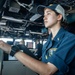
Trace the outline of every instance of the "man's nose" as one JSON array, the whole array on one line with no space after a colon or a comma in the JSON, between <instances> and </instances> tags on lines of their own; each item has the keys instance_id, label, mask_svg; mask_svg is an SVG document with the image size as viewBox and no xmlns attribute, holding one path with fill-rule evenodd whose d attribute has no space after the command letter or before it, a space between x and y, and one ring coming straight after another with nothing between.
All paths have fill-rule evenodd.
<instances>
[{"instance_id":1,"label":"man's nose","mask_svg":"<svg viewBox=\"0 0 75 75\"><path fill-rule=\"evenodd\" d=\"M44 14L43 20L46 20L47 18Z\"/></svg>"}]
</instances>

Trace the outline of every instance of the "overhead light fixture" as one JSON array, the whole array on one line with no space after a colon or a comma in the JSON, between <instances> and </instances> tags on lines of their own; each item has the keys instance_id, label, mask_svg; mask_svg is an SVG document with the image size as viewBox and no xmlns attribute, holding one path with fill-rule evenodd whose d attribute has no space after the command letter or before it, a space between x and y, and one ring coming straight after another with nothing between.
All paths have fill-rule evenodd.
<instances>
[{"instance_id":1,"label":"overhead light fixture","mask_svg":"<svg viewBox=\"0 0 75 75\"><path fill-rule=\"evenodd\" d=\"M34 21L41 17L41 15L40 14L37 14L33 15L30 19L30 21Z\"/></svg>"},{"instance_id":2,"label":"overhead light fixture","mask_svg":"<svg viewBox=\"0 0 75 75\"><path fill-rule=\"evenodd\" d=\"M13 1L10 5L9 10L11 12L18 13L20 11L20 7L17 3Z\"/></svg>"}]
</instances>

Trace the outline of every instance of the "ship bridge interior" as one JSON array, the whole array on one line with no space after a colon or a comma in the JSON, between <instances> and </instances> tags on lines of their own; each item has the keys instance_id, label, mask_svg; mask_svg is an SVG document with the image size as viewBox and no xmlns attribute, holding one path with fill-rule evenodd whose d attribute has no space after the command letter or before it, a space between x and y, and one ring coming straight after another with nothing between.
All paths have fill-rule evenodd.
<instances>
[{"instance_id":1,"label":"ship bridge interior","mask_svg":"<svg viewBox=\"0 0 75 75\"><path fill-rule=\"evenodd\" d=\"M36 9L38 5L44 5L55 4L59 3L65 10L66 16L66 26L63 27L70 32L75 34L75 0L0 0L0 39L5 41L6 42L11 45L16 44L18 44L20 40L22 40L23 39L29 48L34 51L34 49L36 45L35 44L35 40L39 38L43 45L44 43L47 39L48 34L48 30L45 27L43 21L43 16L37 13ZM0 75L37 75L37 74L26 67L18 61L13 57L13 58L9 55L8 55L2 51L0 49ZM16 69L14 68L17 67ZM8 71L7 69L8 67ZM11 66L13 67L10 67Z\"/></svg>"}]
</instances>

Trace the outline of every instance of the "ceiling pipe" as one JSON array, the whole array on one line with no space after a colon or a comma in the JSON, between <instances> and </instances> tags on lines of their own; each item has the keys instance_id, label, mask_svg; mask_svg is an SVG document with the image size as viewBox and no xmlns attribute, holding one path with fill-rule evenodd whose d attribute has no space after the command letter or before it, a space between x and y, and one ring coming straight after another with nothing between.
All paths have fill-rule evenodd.
<instances>
[{"instance_id":1,"label":"ceiling pipe","mask_svg":"<svg viewBox=\"0 0 75 75\"><path fill-rule=\"evenodd\" d=\"M31 31L28 33L33 34L37 34L42 35L44 33L37 32L33 32Z\"/></svg>"},{"instance_id":2,"label":"ceiling pipe","mask_svg":"<svg viewBox=\"0 0 75 75\"><path fill-rule=\"evenodd\" d=\"M6 23L0 22L0 25L4 25L5 27Z\"/></svg>"},{"instance_id":3,"label":"ceiling pipe","mask_svg":"<svg viewBox=\"0 0 75 75\"><path fill-rule=\"evenodd\" d=\"M18 19L11 17L6 16L2 16L2 19L4 19L16 22L21 23L23 23L23 20L22 19Z\"/></svg>"},{"instance_id":4,"label":"ceiling pipe","mask_svg":"<svg viewBox=\"0 0 75 75\"><path fill-rule=\"evenodd\" d=\"M39 23L28 20L21 19L17 19L12 17L4 16L2 16L2 19L6 19L7 20L16 22L21 23L30 22L28 23L38 24L42 25L42 23Z\"/></svg>"}]
</instances>

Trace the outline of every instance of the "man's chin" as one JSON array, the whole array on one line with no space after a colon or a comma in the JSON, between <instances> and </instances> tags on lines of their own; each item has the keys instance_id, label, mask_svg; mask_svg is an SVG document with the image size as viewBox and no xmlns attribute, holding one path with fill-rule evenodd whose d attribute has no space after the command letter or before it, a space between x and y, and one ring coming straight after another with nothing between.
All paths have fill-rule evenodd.
<instances>
[{"instance_id":1,"label":"man's chin","mask_svg":"<svg viewBox=\"0 0 75 75\"><path fill-rule=\"evenodd\" d=\"M51 28L55 25L45 25L46 28Z\"/></svg>"},{"instance_id":2,"label":"man's chin","mask_svg":"<svg viewBox=\"0 0 75 75\"><path fill-rule=\"evenodd\" d=\"M45 27L48 28L49 26L50 25L46 25L45 23Z\"/></svg>"},{"instance_id":3,"label":"man's chin","mask_svg":"<svg viewBox=\"0 0 75 75\"><path fill-rule=\"evenodd\" d=\"M45 28L51 28L51 26L45 26Z\"/></svg>"}]
</instances>

